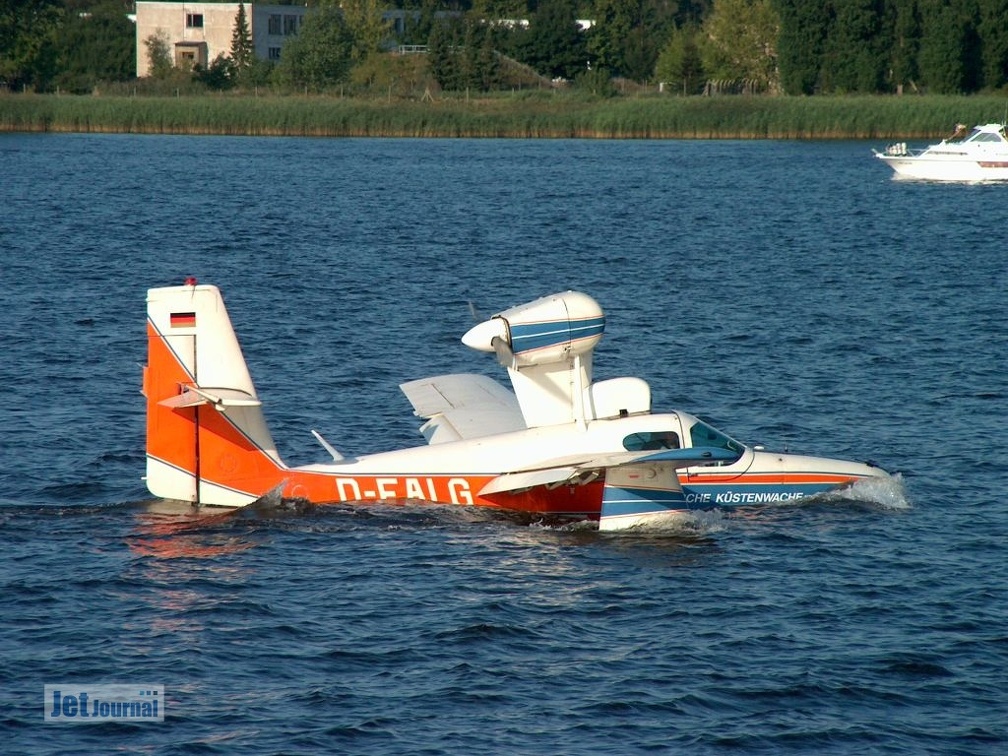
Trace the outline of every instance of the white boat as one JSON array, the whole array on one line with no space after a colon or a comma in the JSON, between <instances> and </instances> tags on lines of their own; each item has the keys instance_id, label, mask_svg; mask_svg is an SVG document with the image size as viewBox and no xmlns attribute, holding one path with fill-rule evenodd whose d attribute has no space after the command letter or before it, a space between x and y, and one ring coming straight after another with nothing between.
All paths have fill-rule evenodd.
<instances>
[{"instance_id":1,"label":"white boat","mask_svg":"<svg viewBox=\"0 0 1008 756\"><path fill-rule=\"evenodd\" d=\"M874 155L893 169L897 178L968 182L1008 180L1008 139L1005 134L1005 124L976 125L971 131L960 125L953 136L920 150L908 149L905 142L890 144L883 153L873 149Z\"/></svg>"}]
</instances>

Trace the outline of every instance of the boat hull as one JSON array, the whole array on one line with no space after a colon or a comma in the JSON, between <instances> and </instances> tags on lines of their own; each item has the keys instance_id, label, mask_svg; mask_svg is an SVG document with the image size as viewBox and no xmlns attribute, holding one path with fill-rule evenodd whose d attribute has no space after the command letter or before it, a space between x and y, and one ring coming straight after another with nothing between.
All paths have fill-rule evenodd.
<instances>
[{"instance_id":1,"label":"boat hull","mask_svg":"<svg viewBox=\"0 0 1008 756\"><path fill-rule=\"evenodd\" d=\"M1008 160L1000 159L977 160L938 156L899 156L879 155L879 158L894 170L896 178L958 182L1008 181Z\"/></svg>"}]
</instances>

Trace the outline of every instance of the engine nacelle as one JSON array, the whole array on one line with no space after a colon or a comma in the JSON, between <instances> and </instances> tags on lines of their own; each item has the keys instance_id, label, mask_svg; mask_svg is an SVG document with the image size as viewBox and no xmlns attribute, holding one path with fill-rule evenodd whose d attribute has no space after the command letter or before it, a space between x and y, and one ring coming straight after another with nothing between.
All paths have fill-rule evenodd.
<instances>
[{"instance_id":1,"label":"engine nacelle","mask_svg":"<svg viewBox=\"0 0 1008 756\"><path fill-rule=\"evenodd\" d=\"M470 329L462 338L463 344L480 351L501 353L502 349L512 356L516 367L562 363L576 355L590 353L601 339L605 325L604 313L598 303L588 295L573 290L542 298L504 311Z\"/></svg>"}]
</instances>

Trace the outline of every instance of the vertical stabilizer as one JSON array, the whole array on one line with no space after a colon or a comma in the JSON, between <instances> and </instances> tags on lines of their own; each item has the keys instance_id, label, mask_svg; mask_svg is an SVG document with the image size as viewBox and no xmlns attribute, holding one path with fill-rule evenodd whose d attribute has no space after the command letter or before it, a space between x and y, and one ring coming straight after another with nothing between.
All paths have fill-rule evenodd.
<instances>
[{"instance_id":1,"label":"vertical stabilizer","mask_svg":"<svg viewBox=\"0 0 1008 756\"><path fill-rule=\"evenodd\" d=\"M147 302L148 363L144 372L144 393L147 399L147 485L152 494L160 497L209 504L236 506L248 503L280 483L284 468L267 427L259 400L218 288L193 282L181 286L150 289Z\"/></svg>"}]
</instances>

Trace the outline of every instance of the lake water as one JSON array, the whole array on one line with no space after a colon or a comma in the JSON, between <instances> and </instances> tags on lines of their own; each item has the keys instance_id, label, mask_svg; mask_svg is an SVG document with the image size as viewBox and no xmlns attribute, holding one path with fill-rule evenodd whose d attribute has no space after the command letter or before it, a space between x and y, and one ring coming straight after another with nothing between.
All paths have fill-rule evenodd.
<instances>
[{"instance_id":1,"label":"lake water","mask_svg":"<svg viewBox=\"0 0 1008 756\"><path fill-rule=\"evenodd\" d=\"M0 378L0 724L5 752L474 754L805 753L987 754L1008 751L1008 412L1008 186L896 183L863 142L731 142L286 139L0 134L0 260L3 264ZM636 374L650 381L655 410L679 408L705 416L741 440L799 452L873 460L900 475L898 485L870 496L706 514L685 531L641 536L603 536L590 527L546 527L464 507L281 508L210 517L153 505L144 487L142 376L146 288L181 283L188 274L222 287L281 453L292 464L326 459L308 430L316 427L343 452L363 453L423 442L398 382L443 372L480 371L502 378L493 361L458 342L474 319L554 291L577 288L592 294L608 313L607 333L596 354L596 379ZM43 724L44 684L163 683L164 724Z\"/></svg>"}]
</instances>

